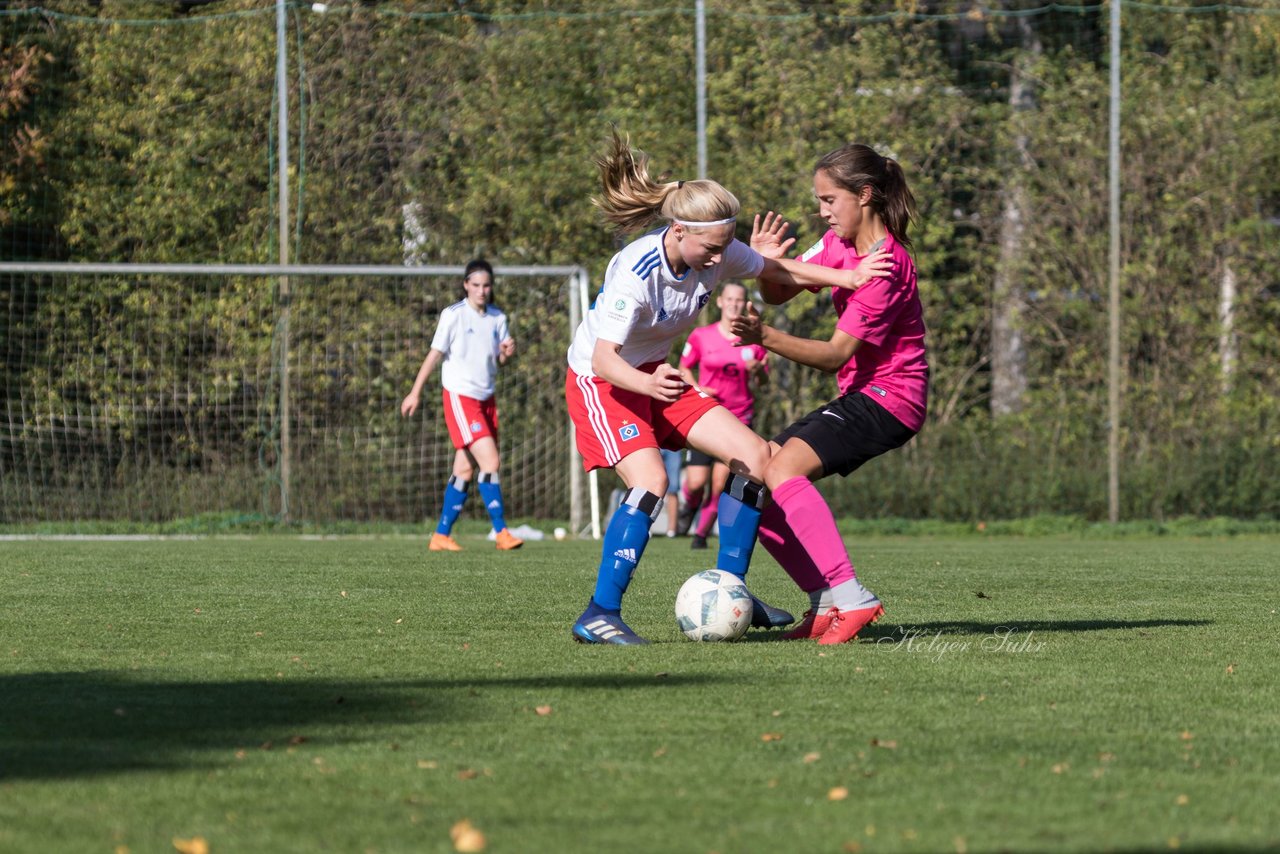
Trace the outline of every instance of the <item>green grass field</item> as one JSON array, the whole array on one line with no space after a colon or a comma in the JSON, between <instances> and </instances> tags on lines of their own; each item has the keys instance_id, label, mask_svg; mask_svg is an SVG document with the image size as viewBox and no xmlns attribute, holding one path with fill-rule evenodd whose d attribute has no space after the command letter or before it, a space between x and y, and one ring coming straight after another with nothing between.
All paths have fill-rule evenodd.
<instances>
[{"instance_id":1,"label":"green grass field","mask_svg":"<svg viewBox=\"0 0 1280 854\"><path fill-rule=\"evenodd\" d=\"M686 540L652 542L628 597L626 617L654 646L634 648L580 647L568 630L592 589L598 544L546 541L501 555L480 537L462 536L463 554L427 554L420 538L300 540L280 537L146 542L0 542L0 852L173 852L174 840L204 839L212 852L452 852L451 827L467 818L487 839L487 851L751 852L1264 850L1280 846L1280 538L874 537L850 541L861 575L885 600L889 614L857 643L832 649L753 633L739 644L696 645L676 631L670 607L682 579L714 562L714 553L690 553ZM762 550L749 580L763 599L802 612L804 599Z\"/></svg>"}]
</instances>

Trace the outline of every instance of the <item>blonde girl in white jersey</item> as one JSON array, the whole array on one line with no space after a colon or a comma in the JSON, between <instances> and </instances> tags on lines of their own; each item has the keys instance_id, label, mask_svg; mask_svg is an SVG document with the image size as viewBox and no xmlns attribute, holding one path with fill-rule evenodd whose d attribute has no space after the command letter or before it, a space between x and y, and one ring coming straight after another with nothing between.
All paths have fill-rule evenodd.
<instances>
[{"instance_id":1,"label":"blonde girl in white jersey","mask_svg":"<svg viewBox=\"0 0 1280 854\"><path fill-rule=\"evenodd\" d=\"M721 536L717 567L742 578L747 571L766 494L761 475L769 458L768 444L712 398L687 385L667 358L673 343L686 334L721 281L765 276L791 285L856 287L870 276L762 256L734 237L740 204L726 188L711 180L655 182L648 173L648 157L614 132L609 153L598 159L603 193L595 202L609 222L623 232L636 232L659 220L664 225L636 239L611 259L601 291L576 332L568 356L566 398L586 470L612 467L629 489L607 527L594 594L573 628L574 639L585 643L647 644L620 619L621 600L644 550L667 488L667 474L658 448L678 450L691 446L725 463L732 472L719 503ZM792 623L793 617L754 598L753 626L774 627ZM771 217L769 228L781 233L787 224ZM752 232L762 231L759 216Z\"/></svg>"}]
</instances>

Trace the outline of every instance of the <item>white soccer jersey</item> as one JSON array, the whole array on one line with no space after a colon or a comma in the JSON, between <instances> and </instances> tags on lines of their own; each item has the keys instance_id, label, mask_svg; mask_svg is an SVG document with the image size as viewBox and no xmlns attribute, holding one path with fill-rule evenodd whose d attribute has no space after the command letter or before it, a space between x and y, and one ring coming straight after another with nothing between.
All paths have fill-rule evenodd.
<instances>
[{"instance_id":1,"label":"white soccer jersey","mask_svg":"<svg viewBox=\"0 0 1280 854\"><path fill-rule=\"evenodd\" d=\"M479 313L464 299L442 310L431 347L445 354L441 369L442 386L452 393L480 400L486 400L494 395L500 343L510 338L506 314L491 305L485 307L484 314Z\"/></svg>"},{"instance_id":2,"label":"white soccer jersey","mask_svg":"<svg viewBox=\"0 0 1280 854\"><path fill-rule=\"evenodd\" d=\"M721 262L706 270L687 269L682 277L675 275L668 263L663 247L665 227L640 237L616 254L610 262L602 288L576 332L568 352L569 365L579 376L592 376L591 359L597 338L623 345L619 355L632 367L666 359L673 343L696 323L700 312L720 281L757 278L763 268L765 259L747 245L735 239L725 249Z\"/></svg>"}]
</instances>

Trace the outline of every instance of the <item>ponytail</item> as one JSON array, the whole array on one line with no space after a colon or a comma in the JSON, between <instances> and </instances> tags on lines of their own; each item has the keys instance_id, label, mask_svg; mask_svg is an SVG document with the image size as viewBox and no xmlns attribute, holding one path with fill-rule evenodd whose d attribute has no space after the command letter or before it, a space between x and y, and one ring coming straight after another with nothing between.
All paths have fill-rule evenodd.
<instances>
[{"instance_id":1,"label":"ponytail","mask_svg":"<svg viewBox=\"0 0 1280 854\"><path fill-rule=\"evenodd\" d=\"M883 188L883 207L880 213L886 227L899 243L909 249L911 245L907 232L911 223L917 216L915 199L908 186L901 165L891 158L885 158L885 184Z\"/></svg>"},{"instance_id":2,"label":"ponytail","mask_svg":"<svg viewBox=\"0 0 1280 854\"><path fill-rule=\"evenodd\" d=\"M859 195L864 187L871 187L870 207L881 217L887 229L897 242L907 248L911 247L908 231L911 222L917 218L916 204L900 165L893 159L882 156L866 145L847 144L823 156L814 167L814 172L824 172L837 186Z\"/></svg>"},{"instance_id":3,"label":"ponytail","mask_svg":"<svg viewBox=\"0 0 1280 854\"><path fill-rule=\"evenodd\" d=\"M614 128L608 152L594 161L600 172L602 191L600 196L592 199L607 221L623 232L638 231L656 220L675 220L687 222L713 222L733 219L739 214L740 206L736 197L715 181L700 180L659 183L650 177L648 155L631 147L628 139L621 137Z\"/></svg>"}]
</instances>

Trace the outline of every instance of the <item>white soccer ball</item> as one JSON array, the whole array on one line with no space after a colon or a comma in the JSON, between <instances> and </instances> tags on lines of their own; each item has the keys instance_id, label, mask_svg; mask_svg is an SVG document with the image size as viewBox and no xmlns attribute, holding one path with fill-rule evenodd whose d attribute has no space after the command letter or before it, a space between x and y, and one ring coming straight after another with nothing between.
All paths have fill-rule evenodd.
<instances>
[{"instance_id":1,"label":"white soccer ball","mask_svg":"<svg viewBox=\"0 0 1280 854\"><path fill-rule=\"evenodd\" d=\"M556 527L553 532L554 540L561 541L566 539L568 534L566 529L562 527Z\"/></svg>"},{"instance_id":2,"label":"white soccer ball","mask_svg":"<svg viewBox=\"0 0 1280 854\"><path fill-rule=\"evenodd\" d=\"M719 570L707 570L693 575L682 586L675 601L675 614L678 627L686 636L695 641L733 641L742 637L750 626L753 612L752 599L742 580L732 574Z\"/></svg>"}]
</instances>

